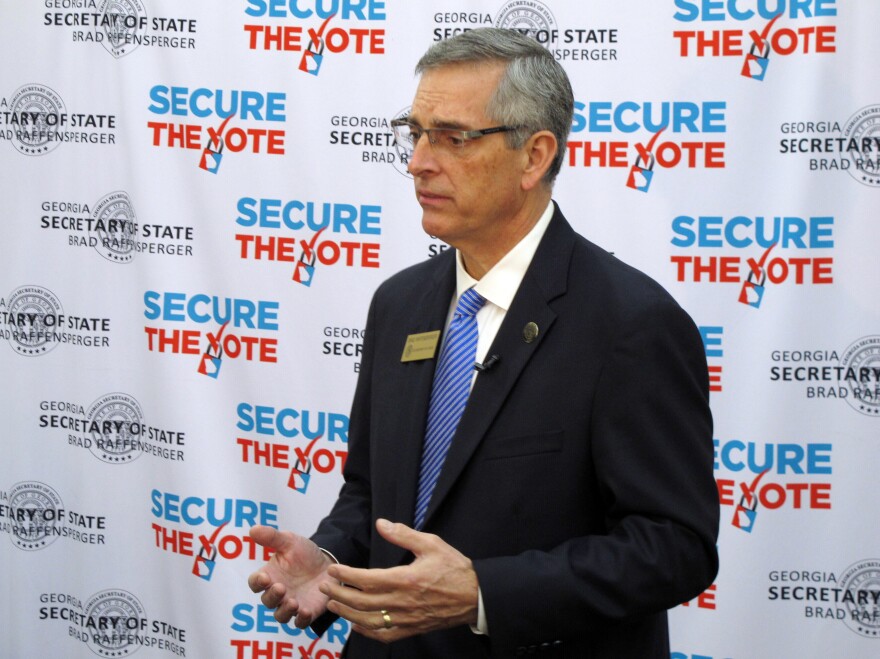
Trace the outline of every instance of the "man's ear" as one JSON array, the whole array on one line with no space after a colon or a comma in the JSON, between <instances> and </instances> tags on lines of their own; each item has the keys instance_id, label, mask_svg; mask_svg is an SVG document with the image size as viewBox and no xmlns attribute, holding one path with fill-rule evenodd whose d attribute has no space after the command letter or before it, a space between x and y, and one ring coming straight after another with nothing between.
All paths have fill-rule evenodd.
<instances>
[{"instance_id":1,"label":"man's ear","mask_svg":"<svg viewBox=\"0 0 880 659\"><path fill-rule=\"evenodd\" d=\"M527 161L522 176L521 183L523 190L530 190L540 185L546 172L550 169L557 152L557 141L555 137L550 131L543 130L530 135L523 148Z\"/></svg>"}]
</instances>

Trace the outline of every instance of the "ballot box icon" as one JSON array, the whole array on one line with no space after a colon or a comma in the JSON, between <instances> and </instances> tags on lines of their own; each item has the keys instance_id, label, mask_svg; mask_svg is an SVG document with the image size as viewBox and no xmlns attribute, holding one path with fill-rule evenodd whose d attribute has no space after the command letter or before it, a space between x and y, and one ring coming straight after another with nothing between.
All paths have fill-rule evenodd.
<instances>
[{"instance_id":1,"label":"ballot box icon","mask_svg":"<svg viewBox=\"0 0 880 659\"><path fill-rule=\"evenodd\" d=\"M641 191L646 192L648 191L654 174L653 170L655 163L654 155L650 153L647 162L643 162L640 156L638 156L635 163L631 168L629 177L627 183L627 187Z\"/></svg>"},{"instance_id":2,"label":"ballot box icon","mask_svg":"<svg viewBox=\"0 0 880 659\"><path fill-rule=\"evenodd\" d=\"M319 73L324 57L323 53L325 48L324 40L319 36L316 41L310 40L309 45L303 53L298 70L317 76Z\"/></svg>"},{"instance_id":3,"label":"ballot box icon","mask_svg":"<svg viewBox=\"0 0 880 659\"><path fill-rule=\"evenodd\" d=\"M210 580L216 565L217 549L212 544L210 548L202 547L198 554L194 563L192 572L196 576L205 580Z\"/></svg>"},{"instance_id":4,"label":"ballot box icon","mask_svg":"<svg viewBox=\"0 0 880 659\"><path fill-rule=\"evenodd\" d=\"M315 251L304 244L301 256L296 262L292 278L293 280L306 286L310 287L314 276L316 259Z\"/></svg>"},{"instance_id":5,"label":"ballot box icon","mask_svg":"<svg viewBox=\"0 0 880 659\"><path fill-rule=\"evenodd\" d=\"M758 500L754 493L747 493L742 496L740 502L736 507L734 514L733 525L742 530L751 533L753 529L757 514L757 510Z\"/></svg>"},{"instance_id":6,"label":"ballot box icon","mask_svg":"<svg viewBox=\"0 0 880 659\"><path fill-rule=\"evenodd\" d=\"M215 350L214 346L209 346L205 353L203 353L198 370L200 374L216 379L218 378L222 362L222 348L218 345Z\"/></svg>"},{"instance_id":7,"label":"ballot box icon","mask_svg":"<svg viewBox=\"0 0 880 659\"><path fill-rule=\"evenodd\" d=\"M200 162L199 167L207 172L216 174L218 172L223 155L223 148L224 144L222 139L220 139L219 146L215 147L213 145L206 147L203 151Z\"/></svg>"},{"instance_id":8,"label":"ballot box icon","mask_svg":"<svg viewBox=\"0 0 880 659\"><path fill-rule=\"evenodd\" d=\"M769 61L770 47L769 42L764 41L763 44L753 43L748 54L746 56L741 73L743 76L762 81L766 74Z\"/></svg>"},{"instance_id":9,"label":"ballot box icon","mask_svg":"<svg viewBox=\"0 0 880 659\"><path fill-rule=\"evenodd\" d=\"M771 51L771 29L775 22L782 16L782 12L778 12L767 24L760 32L754 30L750 32L750 36L752 44L745 58L741 71L741 75L745 77L760 81L764 79L769 63L769 59Z\"/></svg>"},{"instance_id":10,"label":"ballot box icon","mask_svg":"<svg viewBox=\"0 0 880 659\"><path fill-rule=\"evenodd\" d=\"M743 284L739 298L739 302L756 308L760 307L765 292L766 274L762 268L760 278L756 277L754 271L750 271L746 281Z\"/></svg>"},{"instance_id":11,"label":"ballot box icon","mask_svg":"<svg viewBox=\"0 0 880 659\"><path fill-rule=\"evenodd\" d=\"M311 477L312 464L310 459L304 461L300 460L292 467L288 483L288 487L296 491L304 494L307 490Z\"/></svg>"}]
</instances>

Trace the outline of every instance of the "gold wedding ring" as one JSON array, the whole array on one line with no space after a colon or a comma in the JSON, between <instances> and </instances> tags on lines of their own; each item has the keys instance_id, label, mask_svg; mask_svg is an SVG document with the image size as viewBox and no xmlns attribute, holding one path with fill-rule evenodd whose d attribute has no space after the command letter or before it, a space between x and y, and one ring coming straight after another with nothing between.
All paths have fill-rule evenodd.
<instances>
[{"instance_id":1,"label":"gold wedding ring","mask_svg":"<svg viewBox=\"0 0 880 659\"><path fill-rule=\"evenodd\" d=\"M387 610L380 610L384 624L384 629L391 629L393 625L391 618Z\"/></svg>"}]
</instances>

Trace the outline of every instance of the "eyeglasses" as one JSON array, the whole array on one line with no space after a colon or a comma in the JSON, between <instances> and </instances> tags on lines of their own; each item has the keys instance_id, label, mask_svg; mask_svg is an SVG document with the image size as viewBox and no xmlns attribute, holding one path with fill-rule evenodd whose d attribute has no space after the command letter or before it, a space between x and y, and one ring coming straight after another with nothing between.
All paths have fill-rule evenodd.
<instances>
[{"instance_id":1,"label":"eyeglasses","mask_svg":"<svg viewBox=\"0 0 880 659\"><path fill-rule=\"evenodd\" d=\"M443 150L456 152L461 149L468 143L487 135L518 130L516 126L499 126L476 130L465 130L449 128L423 128L405 118L390 121L397 145L410 149L414 148L423 134L427 135L430 144Z\"/></svg>"}]
</instances>

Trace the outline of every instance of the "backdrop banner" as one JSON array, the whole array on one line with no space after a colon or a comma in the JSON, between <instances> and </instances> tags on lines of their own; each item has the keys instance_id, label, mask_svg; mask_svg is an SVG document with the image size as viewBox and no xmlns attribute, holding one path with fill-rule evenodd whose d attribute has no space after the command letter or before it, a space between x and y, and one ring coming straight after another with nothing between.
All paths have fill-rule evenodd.
<instances>
[{"instance_id":1,"label":"backdrop banner","mask_svg":"<svg viewBox=\"0 0 880 659\"><path fill-rule=\"evenodd\" d=\"M0 250L0 395L3 419L0 500L0 556L4 574L2 657L195 657L333 659L340 654L350 626L339 619L322 638L277 622L247 587L247 576L269 557L247 537L252 524L267 524L309 535L336 498L347 453L349 416L372 292L390 274L449 248L422 231L405 149L396 143L388 122L407 113L416 87L413 65L430 44L485 25L525 31L552 52L572 79L577 111L554 197L579 232L662 283L700 326L708 358L715 425L715 473L721 502L720 573L708 591L670 611L672 659L880 657L880 527L871 493L880 457L880 313L874 284L880 282L880 76L880 3L867 0L274 0L21 0L0 6L0 194L7 210Z\"/></svg>"}]
</instances>

